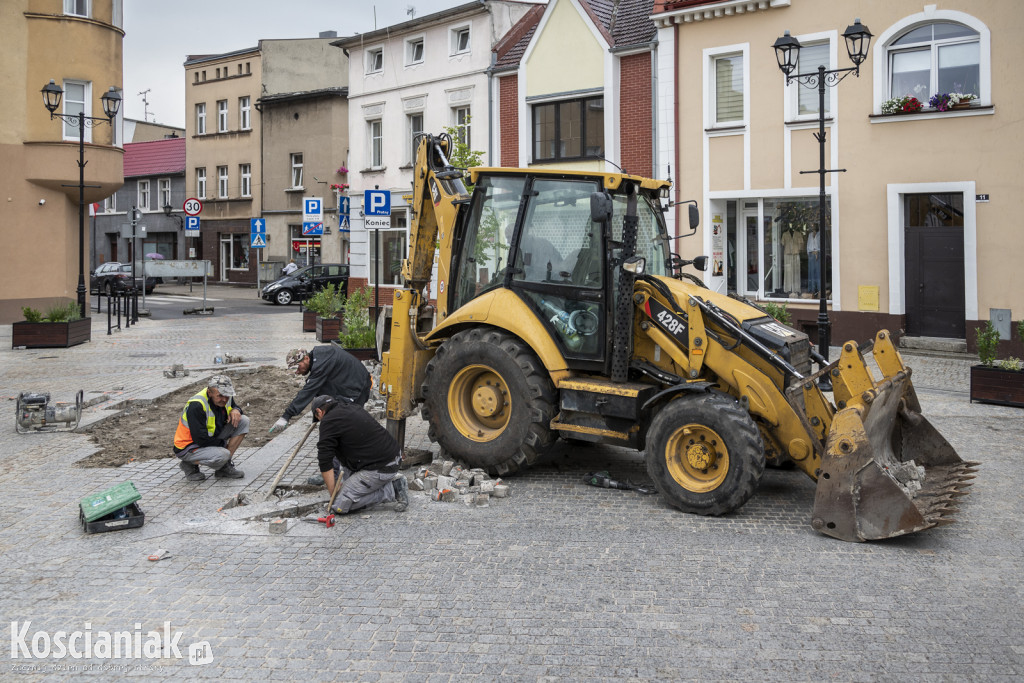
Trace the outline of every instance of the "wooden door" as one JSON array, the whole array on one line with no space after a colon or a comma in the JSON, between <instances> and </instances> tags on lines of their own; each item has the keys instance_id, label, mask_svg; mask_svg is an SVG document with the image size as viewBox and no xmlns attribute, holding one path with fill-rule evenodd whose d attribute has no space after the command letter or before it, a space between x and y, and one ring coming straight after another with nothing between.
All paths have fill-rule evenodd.
<instances>
[{"instance_id":1,"label":"wooden door","mask_svg":"<svg viewBox=\"0 0 1024 683\"><path fill-rule=\"evenodd\" d=\"M965 339L965 294L963 212L963 195L946 193L905 195L905 211L906 333L910 336L920 336Z\"/></svg>"}]
</instances>

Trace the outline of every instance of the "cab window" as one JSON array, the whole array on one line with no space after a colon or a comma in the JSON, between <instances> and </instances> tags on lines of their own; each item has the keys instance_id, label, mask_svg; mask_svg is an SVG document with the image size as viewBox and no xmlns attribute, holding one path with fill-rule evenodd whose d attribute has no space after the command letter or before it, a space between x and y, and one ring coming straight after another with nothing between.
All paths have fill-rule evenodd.
<instances>
[{"instance_id":1,"label":"cab window","mask_svg":"<svg viewBox=\"0 0 1024 683\"><path fill-rule=\"evenodd\" d=\"M598 289L603 282L601 224L592 221L590 211L590 195L598 190L598 183L591 181L537 179L534 183L515 257L513 276L518 282L551 283Z\"/></svg>"}]
</instances>

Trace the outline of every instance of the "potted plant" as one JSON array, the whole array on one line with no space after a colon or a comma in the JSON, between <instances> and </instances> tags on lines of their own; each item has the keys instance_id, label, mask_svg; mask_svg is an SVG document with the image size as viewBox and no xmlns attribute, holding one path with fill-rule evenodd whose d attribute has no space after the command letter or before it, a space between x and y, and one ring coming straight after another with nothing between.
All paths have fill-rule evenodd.
<instances>
[{"instance_id":1,"label":"potted plant","mask_svg":"<svg viewBox=\"0 0 1024 683\"><path fill-rule=\"evenodd\" d=\"M341 329L341 320L338 315L345 308L345 295L335 283L329 283L305 300L304 305L308 312L315 316L314 330L318 341L323 341L335 338Z\"/></svg>"},{"instance_id":2,"label":"potted plant","mask_svg":"<svg viewBox=\"0 0 1024 683\"><path fill-rule=\"evenodd\" d=\"M48 309L45 315L30 307L23 307L22 312L25 320L12 324L12 348L28 348L69 347L91 340L91 318L82 318L77 302L68 302L63 304L55 304Z\"/></svg>"},{"instance_id":3,"label":"potted plant","mask_svg":"<svg viewBox=\"0 0 1024 683\"><path fill-rule=\"evenodd\" d=\"M929 107L943 112L955 108L960 109L969 107L972 100L976 99L976 95L972 94L958 93L937 93L932 96L929 101Z\"/></svg>"},{"instance_id":4,"label":"potted plant","mask_svg":"<svg viewBox=\"0 0 1024 683\"><path fill-rule=\"evenodd\" d=\"M369 288L364 288L352 293L345 302L343 327L338 335L338 343L353 355L361 360L377 359L376 336L374 325L369 318L369 306L371 299Z\"/></svg>"},{"instance_id":5,"label":"potted plant","mask_svg":"<svg viewBox=\"0 0 1024 683\"><path fill-rule=\"evenodd\" d=\"M921 111L923 107L922 103L915 97L911 96L893 97L884 102L881 107L882 114L899 114L916 113Z\"/></svg>"},{"instance_id":6,"label":"potted plant","mask_svg":"<svg viewBox=\"0 0 1024 683\"><path fill-rule=\"evenodd\" d=\"M971 366L970 400L1020 407L1024 407L1024 362L1014 357L996 362L999 334L994 328L990 320L984 326L976 330L979 358L982 364ZM1019 321L1017 326L1019 338L1024 339L1024 321Z\"/></svg>"}]
</instances>

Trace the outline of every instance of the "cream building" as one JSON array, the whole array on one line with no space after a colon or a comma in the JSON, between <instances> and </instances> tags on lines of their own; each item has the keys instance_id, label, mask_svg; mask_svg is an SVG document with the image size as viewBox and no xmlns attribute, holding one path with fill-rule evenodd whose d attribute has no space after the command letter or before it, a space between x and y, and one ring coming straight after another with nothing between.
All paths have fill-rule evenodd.
<instances>
[{"instance_id":1,"label":"cream building","mask_svg":"<svg viewBox=\"0 0 1024 683\"><path fill-rule=\"evenodd\" d=\"M1024 319L1024 271L1018 264L1024 251L1024 233L1018 229L1009 203L1017 194L1024 129L1016 121L1018 91L1015 67L1024 61L1024 48L1016 38L1024 28L1024 14L1015 2L988 0L822 2L818 0L722 0L702 2L657 0L653 16L658 26L659 157L673 159L683 194L700 199L703 219L701 233L677 243L685 256L707 253L715 264L705 280L712 289L787 306L800 325L813 332L817 309L815 267L826 267L834 343L867 339L880 327L911 337L958 339L974 350L974 328L991 318L1003 326L1008 351L1024 349L1008 322ZM826 93L826 168L847 170L826 175L832 260L822 264L817 224L818 184L818 91L785 82L771 46L787 30L803 44L798 72L852 67L841 34L857 17L875 34L859 77L849 76ZM951 91L976 95L969 105L944 111L928 105L933 95ZM887 99L915 95L924 107L916 113L888 113Z\"/></svg>"},{"instance_id":2,"label":"cream building","mask_svg":"<svg viewBox=\"0 0 1024 683\"><path fill-rule=\"evenodd\" d=\"M119 91L122 83L122 0L6 0L0 4L0 21L4 39L0 43L0 90L6 94L5 114L0 121L0 180L3 208L0 233L4 246L4 266L0 271L0 323L20 321L22 305L44 310L53 304L76 300L80 271L88 288L88 225L83 236L79 232L79 128L48 115L40 91L52 79L64 92L58 112L105 118L100 98L112 87ZM109 124L105 122L85 129L85 203L98 202L122 185L121 113Z\"/></svg>"}]
</instances>

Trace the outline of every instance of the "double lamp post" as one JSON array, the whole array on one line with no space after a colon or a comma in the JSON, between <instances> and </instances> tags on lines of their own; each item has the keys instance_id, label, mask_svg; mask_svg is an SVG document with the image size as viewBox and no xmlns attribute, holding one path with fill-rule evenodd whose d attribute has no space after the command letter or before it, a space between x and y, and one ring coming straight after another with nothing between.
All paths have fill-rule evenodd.
<instances>
[{"instance_id":1,"label":"double lamp post","mask_svg":"<svg viewBox=\"0 0 1024 683\"><path fill-rule=\"evenodd\" d=\"M79 136L79 253L79 277L77 291L77 298L81 316L86 318L86 290L84 276L85 207L84 191L86 186L84 180L84 169L87 162L84 159L84 137L86 127L94 127L100 123L111 123L119 109L122 99L120 94L112 87L100 98L106 118L86 116L84 112L77 114L56 113L64 91L51 80L41 91L45 106L50 113L50 119L58 118L70 124L78 126Z\"/></svg>"},{"instance_id":2,"label":"double lamp post","mask_svg":"<svg viewBox=\"0 0 1024 683\"><path fill-rule=\"evenodd\" d=\"M828 70L820 64L815 72L797 73L801 43L787 31L774 44L778 65L785 76L787 87L793 80L808 88L817 87L819 96L818 117L818 132L814 135L819 143L819 169L815 171L801 171L800 173L819 173L819 205L818 230L820 259L819 264L819 310L818 319L819 351L824 359L823 367L828 364L830 340L830 322L827 310L826 275L830 261L830 233L826 216L825 174L835 172L844 172L846 169L826 169L825 164L825 100L826 86L835 86L851 73L859 77L859 66L867 59L872 34L858 19L843 32L849 58L854 67ZM826 373L818 382L823 390L831 390L831 381Z\"/></svg>"}]
</instances>

